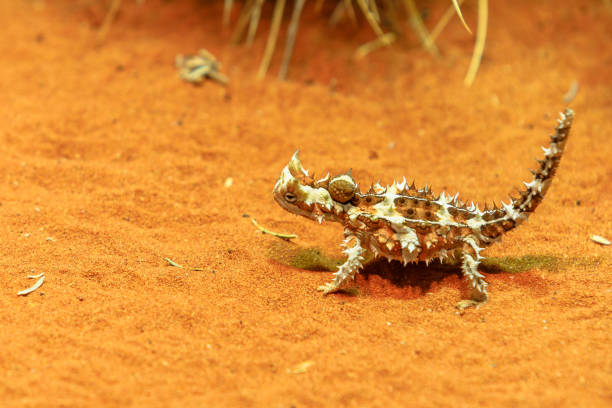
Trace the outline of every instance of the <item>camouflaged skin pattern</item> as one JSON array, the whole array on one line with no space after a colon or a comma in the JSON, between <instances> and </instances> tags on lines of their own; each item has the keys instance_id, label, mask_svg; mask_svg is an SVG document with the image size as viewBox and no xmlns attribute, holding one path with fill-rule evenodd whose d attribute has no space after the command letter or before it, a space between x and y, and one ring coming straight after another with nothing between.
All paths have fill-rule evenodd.
<instances>
[{"instance_id":1,"label":"camouflaged skin pattern","mask_svg":"<svg viewBox=\"0 0 612 408\"><path fill-rule=\"evenodd\" d=\"M435 257L443 261L450 257L461 257L461 267L471 290L471 298L458 303L458 307L480 306L488 300L487 284L477 267L482 259L480 252L486 247L499 240L503 234L525 221L541 202L549 187L557 169L569 134L574 114L572 110L566 109L560 116L554 134L550 136L550 145L544 149L544 159L539 161L538 170L532 170L533 179L525 184L518 198L510 198L509 202L482 209L476 204L467 205L458 199L458 194L450 195L443 192L437 195L428 187L418 188L403 181L386 187L377 184L373 185L365 192L361 192L349 172L332 178L328 176L316 181L301 165L297 151L282 172L274 188L273 194L276 201L289 212L319 221L333 221L341 223L345 229L344 251L347 256L346 262L340 266L332 281L318 288L325 293L335 292L348 279L354 277L362 267L365 252L370 251L374 255L405 263L423 261L427 263Z\"/></svg>"}]
</instances>

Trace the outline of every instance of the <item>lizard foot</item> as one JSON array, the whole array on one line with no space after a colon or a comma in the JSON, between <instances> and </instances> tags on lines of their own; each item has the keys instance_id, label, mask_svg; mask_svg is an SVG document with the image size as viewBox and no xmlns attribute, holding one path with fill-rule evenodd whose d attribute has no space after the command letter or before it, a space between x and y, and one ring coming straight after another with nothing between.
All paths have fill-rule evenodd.
<instances>
[{"instance_id":1,"label":"lizard foot","mask_svg":"<svg viewBox=\"0 0 612 408\"><path fill-rule=\"evenodd\" d=\"M470 307L474 307L478 309L486 303L487 303L488 299L486 298L482 300L465 299L458 302L455 306L455 307L461 311L465 309Z\"/></svg>"},{"instance_id":2,"label":"lizard foot","mask_svg":"<svg viewBox=\"0 0 612 408\"><path fill-rule=\"evenodd\" d=\"M318 287L317 290L323 292L323 295L326 295L330 293L337 292L339 289L339 285L337 285L333 282L329 282L325 284Z\"/></svg>"}]
</instances>

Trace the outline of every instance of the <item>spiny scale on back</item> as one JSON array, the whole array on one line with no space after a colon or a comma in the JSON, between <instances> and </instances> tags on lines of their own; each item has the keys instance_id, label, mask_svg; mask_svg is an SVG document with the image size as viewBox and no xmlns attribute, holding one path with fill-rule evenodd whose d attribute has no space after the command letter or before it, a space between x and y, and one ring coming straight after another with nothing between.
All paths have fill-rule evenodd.
<instances>
[{"instance_id":1,"label":"spiny scale on back","mask_svg":"<svg viewBox=\"0 0 612 408\"><path fill-rule=\"evenodd\" d=\"M409 186L405 180L383 188L379 183L373 184L365 193L361 191L349 172L330 178L329 174L324 178L316 181L301 165L296 152L282 172L274 188L274 199L289 212L316 220L320 223L324 220L340 222L345 228L344 252L348 257L345 263L340 266L332 281L318 288L325 293L335 292L349 278L354 278L361 268L364 252L368 251L377 256L398 260L404 263L431 260L438 257L442 262L449 257L461 257L461 267L471 289L471 298L457 303L459 308L483 305L488 299L487 284L477 268L483 258L479 253L486 247L499 240L503 234L519 225L536 209L546 193L557 169L569 134L574 114L572 110L567 109L561 114L548 148L544 148L544 159L538 161L539 169L532 170L533 180L526 184L518 198L511 197L508 203L502 202L500 208L494 203L491 209L486 205L482 210L474 203L467 205L458 199L458 194L451 196L443 193L435 195L428 186L418 189L413 183Z\"/></svg>"}]
</instances>

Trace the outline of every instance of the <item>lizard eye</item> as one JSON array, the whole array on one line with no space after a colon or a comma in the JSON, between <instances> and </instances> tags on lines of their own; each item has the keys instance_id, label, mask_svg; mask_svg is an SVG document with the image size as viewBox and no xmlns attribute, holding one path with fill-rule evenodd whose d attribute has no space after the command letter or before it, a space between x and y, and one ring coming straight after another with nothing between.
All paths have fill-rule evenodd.
<instances>
[{"instance_id":1,"label":"lizard eye","mask_svg":"<svg viewBox=\"0 0 612 408\"><path fill-rule=\"evenodd\" d=\"M297 196L293 193L292 192L289 192L285 193L284 197L286 201L292 203L296 201L297 200Z\"/></svg>"}]
</instances>

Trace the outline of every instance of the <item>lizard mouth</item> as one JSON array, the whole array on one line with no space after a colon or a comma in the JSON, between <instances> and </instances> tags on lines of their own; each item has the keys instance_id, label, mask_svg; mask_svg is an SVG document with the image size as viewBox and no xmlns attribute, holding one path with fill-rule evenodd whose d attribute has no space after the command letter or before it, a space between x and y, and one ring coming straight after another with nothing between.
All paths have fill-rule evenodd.
<instances>
[{"instance_id":1,"label":"lizard mouth","mask_svg":"<svg viewBox=\"0 0 612 408\"><path fill-rule=\"evenodd\" d=\"M302 216L310 219L315 220L321 223L325 220L332 214L317 203L307 204L303 202L291 203L285 201L282 194L278 190L274 190L274 198L277 203L283 208L288 211L294 214Z\"/></svg>"}]
</instances>

